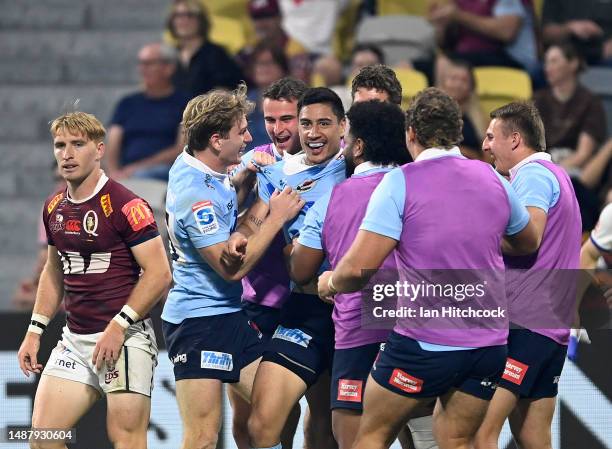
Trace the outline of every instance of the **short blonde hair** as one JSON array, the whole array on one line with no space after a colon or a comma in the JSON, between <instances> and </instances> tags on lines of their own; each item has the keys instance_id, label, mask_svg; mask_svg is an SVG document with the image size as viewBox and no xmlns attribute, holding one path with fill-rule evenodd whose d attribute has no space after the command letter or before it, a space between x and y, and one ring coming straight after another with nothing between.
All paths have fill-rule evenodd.
<instances>
[{"instance_id":1,"label":"short blonde hair","mask_svg":"<svg viewBox=\"0 0 612 449\"><path fill-rule=\"evenodd\" d=\"M254 103L248 100L246 95L247 89L246 85L242 82L235 91L216 89L211 91L206 94L198 96L189 101L183 113L182 123L189 152L203 150L208 146L211 136L216 133L226 138L232 126L245 115L249 114L254 108Z\"/></svg>"},{"instance_id":2,"label":"short blonde hair","mask_svg":"<svg viewBox=\"0 0 612 449\"><path fill-rule=\"evenodd\" d=\"M104 141L106 130L100 121L93 115L85 112L76 111L64 114L58 117L51 122L50 131L54 138L60 131L65 130L73 134L80 134L97 143Z\"/></svg>"}]
</instances>

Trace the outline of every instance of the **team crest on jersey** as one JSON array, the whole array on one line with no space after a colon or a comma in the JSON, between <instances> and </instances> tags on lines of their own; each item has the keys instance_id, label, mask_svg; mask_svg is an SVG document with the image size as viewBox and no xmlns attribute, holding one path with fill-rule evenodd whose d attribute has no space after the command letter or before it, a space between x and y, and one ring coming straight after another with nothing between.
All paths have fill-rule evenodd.
<instances>
[{"instance_id":1,"label":"team crest on jersey","mask_svg":"<svg viewBox=\"0 0 612 449\"><path fill-rule=\"evenodd\" d=\"M212 175L208 174L206 174L204 180L205 185L210 189L216 190L213 184L213 179Z\"/></svg>"},{"instance_id":2,"label":"team crest on jersey","mask_svg":"<svg viewBox=\"0 0 612 449\"><path fill-rule=\"evenodd\" d=\"M309 179L305 181L301 184L296 187L296 191L299 193L303 193L309 191L315 186L317 181Z\"/></svg>"},{"instance_id":3,"label":"team crest on jersey","mask_svg":"<svg viewBox=\"0 0 612 449\"><path fill-rule=\"evenodd\" d=\"M133 231L136 232L155 222L154 216L145 201L140 198L135 198L124 205L121 210L126 217Z\"/></svg>"},{"instance_id":4,"label":"team crest on jersey","mask_svg":"<svg viewBox=\"0 0 612 449\"><path fill-rule=\"evenodd\" d=\"M110 194L106 194L101 196L100 203L104 214L107 218L112 214L113 210L111 202Z\"/></svg>"},{"instance_id":5,"label":"team crest on jersey","mask_svg":"<svg viewBox=\"0 0 612 449\"><path fill-rule=\"evenodd\" d=\"M50 201L47 208L48 214L50 214L52 212L62 199L63 197L63 193L59 193Z\"/></svg>"},{"instance_id":6,"label":"team crest on jersey","mask_svg":"<svg viewBox=\"0 0 612 449\"><path fill-rule=\"evenodd\" d=\"M99 236L96 232L98 227L98 218L97 213L93 210L89 210L84 217L84 229L86 233L91 236Z\"/></svg>"},{"instance_id":7,"label":"team crest on jersey","mask_svg":"<svg viewBox=\"0 0 612 449\"><path fill-rule=\"evenodd\" d=\"M212 202L207 200L195 203L192 205L192 209L195 221L201 233L205 235L214 234L219 228L219 226Z\"/></svg>"}]
</instances>

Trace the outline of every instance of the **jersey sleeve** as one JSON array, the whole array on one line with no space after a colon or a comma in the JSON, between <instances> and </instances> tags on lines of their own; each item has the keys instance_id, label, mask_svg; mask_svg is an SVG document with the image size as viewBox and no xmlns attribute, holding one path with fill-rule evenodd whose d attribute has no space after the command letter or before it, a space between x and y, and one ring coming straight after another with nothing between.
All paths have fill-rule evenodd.
<instances>
[{"instance_id":1,"label":"jersey sleeve","mask_svg":"<svg viewBox=\"0 0 612 449\"><path fill-rule=\"evenodd\" d=\"M399 241L403 226L403 214L405 202L406 188L404 174L400 168L396 168L385 175L374 191L371 197L363 220L360 229L376 233L393 239Z\"/></svg>"},{"instance_id":2,"label":"jersey sleeve","mask_svg":"<svg viewBox=\"0 0 612 449\"><path fill-rule=\"evenodd\" d=\"M209 192L203 192L192 188L184 192L185 197L180 202L181 212L177 213L179 222L195 248L203 248L217 244L229 240L230 228L227 222L224 218L225 207L222 201L215 195Z\"/></svg>"},{"instance_id":3,"label":"jersey sleeve","mask_svg":"<svg viewBox=\"0 0 612 449\"><path fill-rule=\"evenodd\" d=\"M514 235L523 230L529 222L530 217L528 212L521 202L517 194L509 183L505 178L492 168L491 168L497 176L506 192L510 208L510 217L505 232L506 235Z\"/></svg>"},{"instance_id":4,"label":"jersey sleeve","mask_svg":"<svg viewBox=\"0 0 612 449\"><path fill-rule=\"evenodd\" d=\"M600 250L606 252L612 252L612 204L608 204L601 213L597 224L590 237L594 245Z\"/></svg>"},{"instance_id":5,"label":"jersey sleeve","mask_svg":"<svg viewBox=\"0 0 612 449\"><path fill-rule=\"evenodd\" d=\"M269 204L270 198L275 189L273 184L263 173L258 173L257 175L258 189L258 193L259 197L265 204Z\"/></svg>"},{"instance_id":6,"label":"jersey sleeve","mask_svg":"<svg viewBox=\"0 0 612 449\"><path fill-rule=\"evenodd\" d=\"M322 250L322 230L332 192L330 191L317 200L313 206L307 212L301 229L299 233L298 243L307 247L315 249Z\"/></svg>"},{"instance_id":7,"label":"jersey sleeve","mask_svg":"<svg viewBox=\"0 0 612 449\"><path fill-rule=\"evenodd\" d=\"M151 208L147 202L126 189L122 190L117 189L110 193L114 206L116 200L119 205L119 213L112 213L114 226L128 246L132 247L158 236L159 234L156 222Z\"/></svg>"},{"instance_id":8,"label":"jersey sleeve","mask_svg":"<svg viewBox=\"0 0 612 449\"><path fill-rule=\"evenodd\" d=\"M560 193L560 188L558 180L550 170L538 163L529 163L520 169L516 176L512 181L512 185L523 205L527 207L538 207L546 212L557 203Z\"/></svg>"}]
</instances>

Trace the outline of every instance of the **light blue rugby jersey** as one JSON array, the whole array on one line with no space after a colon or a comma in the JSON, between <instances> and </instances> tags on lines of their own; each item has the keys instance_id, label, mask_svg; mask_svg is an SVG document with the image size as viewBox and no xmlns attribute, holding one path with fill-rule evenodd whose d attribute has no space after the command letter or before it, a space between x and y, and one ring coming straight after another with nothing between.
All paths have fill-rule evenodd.
<instances>
[{"instance_id":1,"label":"light blue rugby jersey","mask_svg":"<svg viewBox=\"0 0 612 449\"><path fill-rule=\"evenodd\" d=\"M224 314L240 310L242 286L240 281L227 282L208 265L198 252L198 248L204 248L227 240L236 227L237 213L237 200L235 191L227 175L216 173L199 160L184 152L176 160L170 171L166 203L166 215L172 258L174 285L169 294L162 313L162 319L177 325L186 318Z\"/></svg>"},{"instance_id":2,"label":"light blue rugby jersey","mask_svg":"<svg viewBox=\"0 0 612 449\"><path fill-rule=\"evenodd\" d=\"M274 164L263 167L258 175L258 188L260 198L268 205L271 194L276 190L282 191L287 186L298 191L305 202L304 206L298 215L284 226L284 232L287 242L291 242L299 233L303 225L306 214L316 201L325 194L331 191L333 186L346 179L345 168L345 161L341 155L336 156L327 163L316 165L304 165L304 153L299 153Z\"/></svg>"}]
</instances>

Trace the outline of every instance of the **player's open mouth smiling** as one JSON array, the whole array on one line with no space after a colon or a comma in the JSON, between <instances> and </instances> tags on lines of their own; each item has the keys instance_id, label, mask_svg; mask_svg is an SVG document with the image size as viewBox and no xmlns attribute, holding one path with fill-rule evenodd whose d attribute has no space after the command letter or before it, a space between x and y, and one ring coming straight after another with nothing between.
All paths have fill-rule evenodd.
<instances>
[{"instance_id":1,"label":"player's open mouth smiling","mask_svg":"<svg viewBox=\"0 0 612 449\"><path fill-rule=\"evenodd\" d=\"M276 142L280 144L285 143L292 137L290 135L280 136L276 135L278 136L275 136Z\"/></svg>"},{"instance_id":2,"label":"player's open mouth smiling","mask_svg":"<svg viewBox=\"0 0 612 449\"><path fill-rule=\"evenodd\" d=\"M307 145L314 155L318 155L322 152L323 148L326 144L325 142L308 142Z\"/></svg>"}]
</instances>

